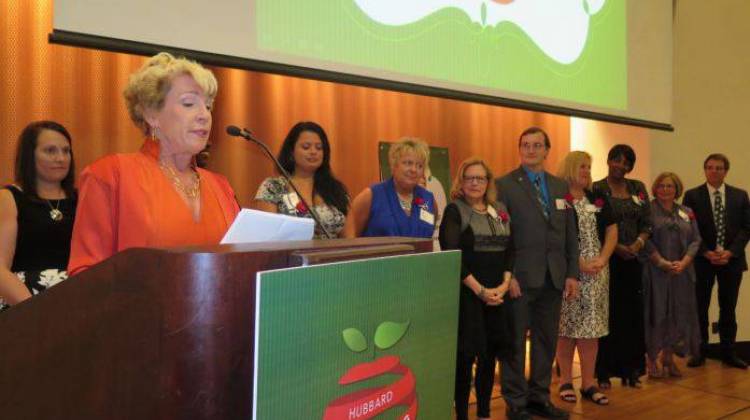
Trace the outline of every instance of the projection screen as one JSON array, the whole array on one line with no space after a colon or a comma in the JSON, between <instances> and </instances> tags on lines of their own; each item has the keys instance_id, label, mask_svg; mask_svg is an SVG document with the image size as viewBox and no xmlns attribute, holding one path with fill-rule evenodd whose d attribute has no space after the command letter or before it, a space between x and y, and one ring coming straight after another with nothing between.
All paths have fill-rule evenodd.
<instances>
[{"instance_id":1,"label":"projection screen","mask_svg":"<svg viewBox=\"0 0 750 420\"><path fill-rule=\"evenodd\" d=\"M52 42L142 54L169 50L207 63L409 92L671 130L672 78L672 0L236 0L210 2L188 0L55 0Z\"/></svg>"}]
</instances>

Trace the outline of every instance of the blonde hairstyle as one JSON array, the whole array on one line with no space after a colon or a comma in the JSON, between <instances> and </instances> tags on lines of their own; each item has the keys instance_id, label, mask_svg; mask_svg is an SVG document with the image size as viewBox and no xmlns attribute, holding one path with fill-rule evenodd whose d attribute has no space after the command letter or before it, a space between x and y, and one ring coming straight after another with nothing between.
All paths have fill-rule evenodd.
<instances>
[{"instance_id":1,"label":"blonde hairstyle","mask_svg":"<svg viewBox=\"0 0 750 420\"><path fill-rule=\"evenodd\" d=\"M147 60L143 66L136 72L130 75L128 83L123 93L130 116L133 122L147 134L150 130L143 113L148 110L160 110L164 105L165 98L175 77L182 75L190 75L200 87L208 98L212 101L218 91L218 83L213 73L196 62L182 58L176 58L167 52L161 52Z\"/></svg>"},{"instance_id":2,"label":"blonde hairstyle","mask_svg":"<svg viewBox=\"0 0 750 420\"><path fill-rule=\"evenodd\" d=\"M485 203L493 204L496 199L496 193L493 174L486 162L482 159L478 157L471 157L466 159L460 164L455 178L452 184L450 192L450 198L453 200L463 198L463 193L462 188L464 181L464 176L467 169L472 166L479 165L483 167L486 172L487 180L487 188L484 197Z\"/></svg>"},{"instance_id":3,"label":"blonde hairstyle","mask_svg":"<svg viewBox=\"0 0 750 420\"><path fill-rule=\"evenodd\" d=\"M590 154L584 151L571 151L566 155L564 159L560 164L557 175L560 178L564 179L569 185L576 181L578 177L578 171L581 165L585 162L591 163L592 159ZM592 183L590 178L589 183L585 188L590 189Z\"/></svg>"},{"instance_id":4,"label":"blonde hairstyle","mask_svg":"<svg viewBox=\"0 0 750 420\"><path fill-rule=\"evenodd\" d=\"M674 182L676 188L675 195L675 200L681 197L684 190L683 184L681 180L678 175L672 172L661 172L656 178L653 183L651 188L652 196L656 197L656 191L657 187L664 179L669 178Z\"/></svg>"},{"instance_id":5,"label":"blonde hairstyle","mask_svg":"<svg viewBox=\"0 0 750 420\"><path fill-rule=\"evenodd\" d=\"M430 153L429 148L425 142L420 139L406 137L401 139L390 147L388 155L389 165L392 170L396 162L400 159L402 155L409 152L413 153L424 162L424 167L427 168L429 164L429 157Z\"/></svg>"}]
</instances>

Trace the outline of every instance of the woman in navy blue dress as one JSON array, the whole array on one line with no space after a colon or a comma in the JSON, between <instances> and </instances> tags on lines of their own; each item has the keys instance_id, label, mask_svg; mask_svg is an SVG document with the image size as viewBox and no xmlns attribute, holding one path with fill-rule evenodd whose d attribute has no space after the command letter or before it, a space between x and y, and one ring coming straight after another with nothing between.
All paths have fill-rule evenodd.
<instances>
[{"instance_id":1,"label":"woman in navy blue dress","mask_svg":"<svg viewBox=\"0 0 750 420\"><path fill-rule=\"evenodd\" d=\"M415 139L403 139L389 149L389 161L392 177L380 183L370 186L357 195L353 201L351 213L347 220L344 230L346 237L371 237L395 236L432 238L437 218L437 210L432 193L419 185L419 181L422 177L429 161L429 148L423 141Z\"/></svg>"}]
</instances>

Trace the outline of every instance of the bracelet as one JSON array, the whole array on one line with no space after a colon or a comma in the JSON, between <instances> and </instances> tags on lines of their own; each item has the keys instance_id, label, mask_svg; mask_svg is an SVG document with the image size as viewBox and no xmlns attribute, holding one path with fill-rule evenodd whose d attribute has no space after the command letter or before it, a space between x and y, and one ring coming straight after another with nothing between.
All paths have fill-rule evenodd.
<instances>
[{"instance_id":1,"label":"bracelet","mask_svg":"<svg viewBox=\"0 0 750 420\"><path fill-rule=\"evenodd\" d=\"M476 294L479 298L483 297L485 291L485 287L481 285L480 284L480 289Z\"/></svg>"}]
</instances>

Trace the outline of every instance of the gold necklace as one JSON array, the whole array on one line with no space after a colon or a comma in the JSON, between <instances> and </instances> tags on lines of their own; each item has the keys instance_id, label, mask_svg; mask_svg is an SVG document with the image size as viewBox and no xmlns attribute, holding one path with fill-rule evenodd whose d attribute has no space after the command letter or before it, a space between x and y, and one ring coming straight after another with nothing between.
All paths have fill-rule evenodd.
<instances>
[{"instance_id":1,"label":"gold necklace","mask_svg":"<svg viewBox=\"0 0 750 420\"><path fill-rule=\"evenodd\" d=\"M52 206L51 200L47 199L46 200L47 203L50 208L50 210L49 214L51 219L55 222L59 222L63 220L64 216L64 215L60 209L59 211L61 200L57 200L57 203L55 207Z\"/></svg>"},{"instance_id":2,"label":"gold necklace","mask_svg":"<svg viewBox=\"0 0 750 420\"><path fill-rule=\"evenodd\" d=\"M188 199L193 199L198 197L200 193L200 175L195 169L191 167L193 171L194 179L193 185L189 186L185 186L180 179L175 170L171 167L161 162L159 162L160 167L164 169L168 174L175 188L182 192Z\"/></svg>"}]
</instances>

